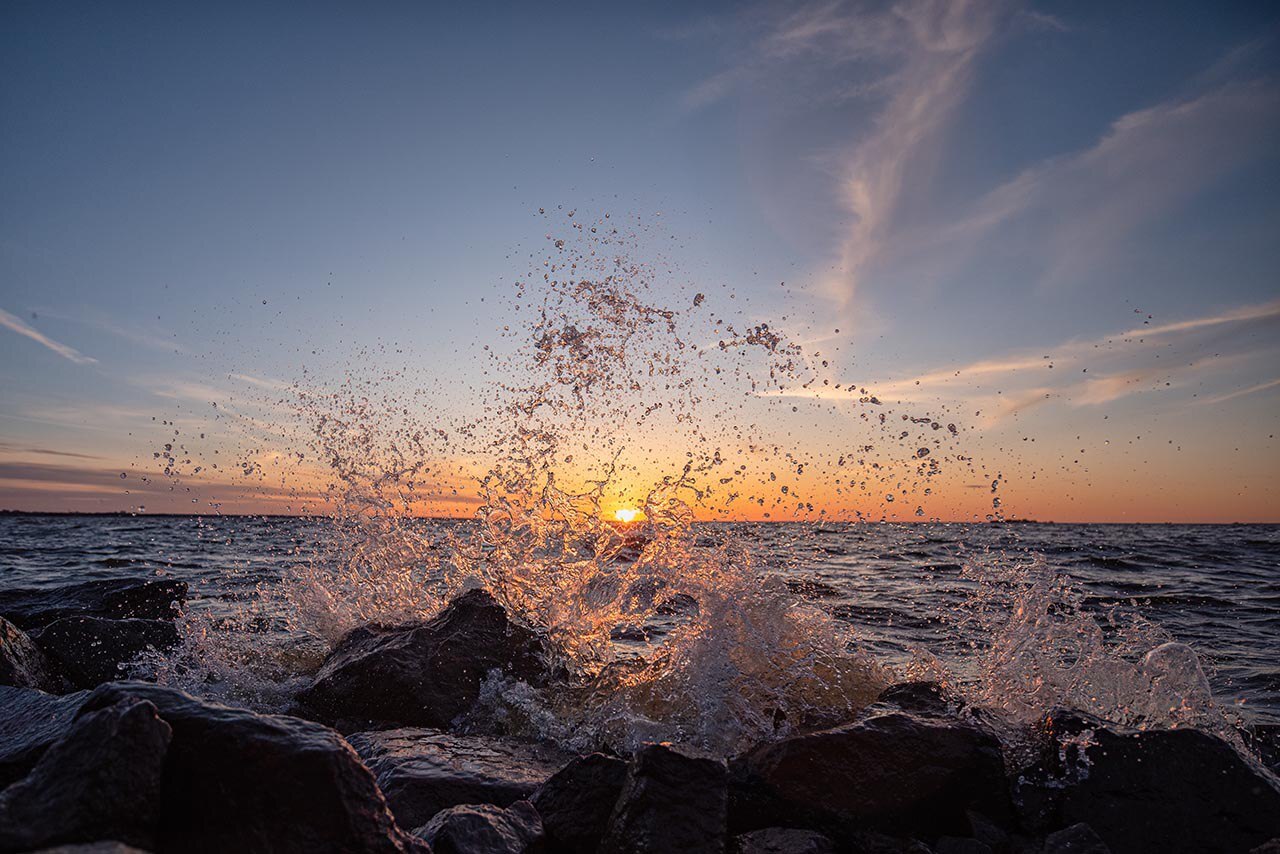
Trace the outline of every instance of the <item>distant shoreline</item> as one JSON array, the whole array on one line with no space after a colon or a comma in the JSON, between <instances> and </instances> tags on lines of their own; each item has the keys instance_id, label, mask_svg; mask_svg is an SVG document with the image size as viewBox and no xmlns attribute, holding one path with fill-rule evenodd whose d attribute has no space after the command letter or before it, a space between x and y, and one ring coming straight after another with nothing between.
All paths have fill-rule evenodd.
<instances>
[{"instance_id":1,"label":"distant shoreline","mask_svg":"<svg viewBox=\"0 0 1280 854\"><path fill-rule=\"evenodd\" d=\"M0 518L21 517L152 518L196 519L219 518L250 519L292 519L322 520L334 517L318 514L240 513L186 513L111 511L36 511L0 509ZM1052 520L1007 519L990 521L949 521L937 522L904 520L884 523L898 525L1038 525L1042 526L1097 525L1119 526L1126 525L1169 526L1213 526L1217 527L1280 526L1280 521L1239 522L1162 522L1106 521L1060 522ZM821 522L794 520L705 520L695 524L766 524L851 525L882 524L875 521L842 521L828 520ZM415 518L433 521L475 521L473 516L416 516Z\"/></svg>"}]
</instances>

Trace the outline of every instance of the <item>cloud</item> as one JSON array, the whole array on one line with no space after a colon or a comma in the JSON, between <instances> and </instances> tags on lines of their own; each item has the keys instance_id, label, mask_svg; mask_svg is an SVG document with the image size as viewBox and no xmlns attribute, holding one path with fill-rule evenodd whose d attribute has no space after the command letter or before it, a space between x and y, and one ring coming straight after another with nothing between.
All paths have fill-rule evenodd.
<instances>
[{"instance_id":1,"label":"cloud","mask_svg":"<svg viewBox=\"0 0 1280 854\"><path fill-rule=\"evenodd\" d=\"M33 454L91 460L103 459L101 456L36 447L20 447L7 442L0 442L0 452L23 454Z\"/></svg>"},{"instance_id":2,"label":"cloud","mask_svg":"<svg viewBox=\"0 0 1280 854\"><path fill-rule=\"evenodd\" d=\"M843 223L835 236L836 245L819 280L820 292L841 306L849 305L861 280L892 236L901 199L909 182L925 180L929 161L969 89L976 62L996 39L1009 13L1004 2L901 0L882 6L837 2L814 2L795 7L764 6L752 15L754 37L732 66L702 81L684 96L686 107L701 107L758 81L792 80L784 96L830 113L839 106L858 127L827 149L808 152L807 161L825 172Z\"/></svg>"},{"instance_id":3,"label":"cloud","mask_svg":"<svg viewBox=\"0 0 1280 854\"><path fill-rule=\"evenodd\" d=\"M1199 401L1202 404L1207 405L1221 403L1230 400L1275 388L1280 387L1280 378L1274 379L1232 392L1219 395Z\"/></svg>"},{"instance_id":4,"label":"cloud","mask_svg":"<svg viewBox=\"0 0 1280 854\"><path fill-rule=\"evenodd\" d=\"M33 340L63 357L78 364L92 364L98 362L94 358L86 356L73 348L51 339L28 324L20 318L0 308L0 325L18 334Z\"/></svg>"},{"instance_id":5,"label":"cloud","mask_svg":"<svg viewBox=\"0 0 1280 854\"><path fill-rule=\"evenodd\" d=\"M1049 256L1044 281L1065 279L1095 264L1139 228L1180 207L1221 178L1271 150L1280 129L1280 88L1270 81L1233 82L1190 97L1182 96L1119 117L1093 146L1075 153L1045 161L990 191L953 225L938 230L932 240L966 251L1014 219L1037 218L1038 229L1024 241L1023 250ZM911 235L898 251L919 250L922 235Z\"/></svg>"},{"instance_id":6,"label":"cloud","mask_svg":"<svg viewBox=\"0 0 1280 854\"><path fill-rule=\"evenodd\" d=\"M1074 407L1097 406L1145 392L1186 387L1196 378L1240 368L1265 358L1270 363L1275 347L1248 350L1242 328L1250 324L1276 324L1280 317L1280 300L1261 304L1237 307L1196 318L1129 328L1105 337L1069 340L1037 350L1025 350L962 364L928 370L902 380L836 388L836 377L828 378L829 385L787 389L773 395L824 400L859 400L868 393L887 403L931 403L962 400L983 410L989 425L1052 400ZM1196 402L1216 403L1275 387L1276 380ZM1231 337L1223 342L1215 333L1230 328Z\"/></svg>"}]
</instances>

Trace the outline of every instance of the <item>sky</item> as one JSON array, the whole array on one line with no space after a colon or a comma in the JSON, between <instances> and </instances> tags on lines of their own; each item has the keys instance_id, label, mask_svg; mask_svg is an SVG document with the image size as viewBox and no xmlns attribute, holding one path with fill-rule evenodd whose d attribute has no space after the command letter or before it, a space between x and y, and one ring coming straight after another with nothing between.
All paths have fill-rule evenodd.
<instances>
[{"instance_id":1,"label":"sky","mask_svg":"<svg viewBox=\"0 0 1280 854\"><path fill-rule=\"evenodd\" d=\"M291 449L271 428L272 412L298 380L337 386L353 365L398 370L461 411L491 379L483 347L501 347L502 295L568 213L643 220L646 245L684 288L703 291L722 314L769 322L806 347L808 366L826 382L780 392L766 421L803 448L806 432L785 422L790 411L831 435L857 429L860 397L954 414L970 465L932 495L928 518L984 518L994 475L1010 516L1067 521L1280 521L1280 11L1273 4L905 2L884 3L640 4L309 4L305 14L274 4L8 2L0 15L0 509L264 512L293 510L306 472L287 482ZM174 434L270 457L275 480L249 487L219 469L175 483L156 474ZM836 516L910 513L824 492L817 503ZM466 473L441 486L436 512L469 512Z\"/></svg>"}]
</instances>

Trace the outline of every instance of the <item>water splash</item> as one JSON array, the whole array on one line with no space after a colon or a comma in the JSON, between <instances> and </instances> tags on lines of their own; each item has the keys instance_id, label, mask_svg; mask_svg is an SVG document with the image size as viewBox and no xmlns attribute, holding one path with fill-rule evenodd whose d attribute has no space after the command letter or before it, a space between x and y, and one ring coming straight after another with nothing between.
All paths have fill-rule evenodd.
<instances>
[{"instance_id":1,"label":"water splash","mask_svg":"<svg viewBox=\"0 0 1280 854\"><path fill-rule=\"evenodd\" d=\"M546 695L527 685L490 680L470 725L551 738L577 750L669 739L723 755L805 727L846 720L873 699L894 675L864 652L851 628L800 597L731 534L713 538L697 521L720 518L873 519L898 506L923 519L946 472L989 482L997 519L1000 483L961 451L963 427L943 415L892 409L865 389L845 388L843 419L820 441L795 446L788 417L811 390L830 386L821 356L791 341L777 321L717 314L715 298L672 279L670 262L646 250L643 223L622 227L608 215L588 224L574 212L530 259L530 269L507 287L501 345L483 348L491 385L477 391L480 406L464 415L431 404L430 379L357 355L336 388L307 373L282 393L283 421L268 426L278 453L242 448L234 470L260 481L276 477L297 503L327 518L318 557L288 567L278 583L263 583L229 615L188 614L184 646L159 666L159 678L279 709L325 649L357 625L428 619L465 585L484 585L514 617L545 633L553 663L570 676L570 686ZM1195 655L1140 619L1098 622L1081 609L1078 594L1040 563L1000 569L975 560L967 571L976 592L962 617L991 641L961 673L923 649L903 675L944 679L1017 725L1033 720L1055 705L1071 705L1123 724L1216 726L1219 718ZM474 522L438 527L418 518L443 498L473 506ZM166 476L176 479L200 474L198 454L165 445ZM619 508L638 511L635 524L611 521Z\"/></svg>"}]
</instances>

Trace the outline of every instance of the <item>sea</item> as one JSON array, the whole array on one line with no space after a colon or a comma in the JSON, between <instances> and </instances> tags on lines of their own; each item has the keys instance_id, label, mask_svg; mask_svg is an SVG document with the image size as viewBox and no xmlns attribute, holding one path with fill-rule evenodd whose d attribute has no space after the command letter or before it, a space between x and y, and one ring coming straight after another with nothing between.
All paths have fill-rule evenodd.
<instances>
[{"instance_id":1,"label":"sea","mask_svg":"<svg viewBox=\"0 0 1280 854\"><path fill-rule=\"evenodd\" d=\"M1280 525L1246 525L973 523L959 524L706 523L695 528L699 542L711 547L731 540L748 550L759 573L780 577L795 595L852 626L866 650L889 665L900 665L925 651L943 661L962 662L989 641L979 623L954 618L974 595L973 563L1004 566L1006 573L1039 572L1059 577L1076 593L1080 607L1108 627L1117 611L1148 621L1169 637L1195 649L1219 704L1231 708L1243 723L1280 725ZM186 580L190 586L189 610L212 615L230 614L264 585L277 584L294 569L328 559L334 546L332 523L322 518L222 516L102 515L0 515L0 588L55 588L89 580L164 576ZM421 519L412 522L441 543L471 521ZM284 623L266 619L259 630L284 633Z\"/></svg>"}]
</instances>

